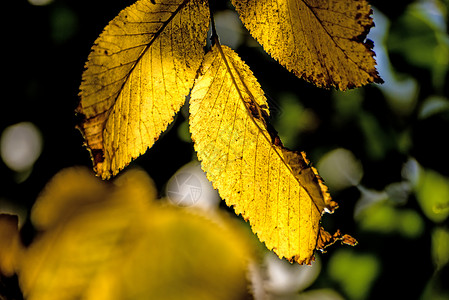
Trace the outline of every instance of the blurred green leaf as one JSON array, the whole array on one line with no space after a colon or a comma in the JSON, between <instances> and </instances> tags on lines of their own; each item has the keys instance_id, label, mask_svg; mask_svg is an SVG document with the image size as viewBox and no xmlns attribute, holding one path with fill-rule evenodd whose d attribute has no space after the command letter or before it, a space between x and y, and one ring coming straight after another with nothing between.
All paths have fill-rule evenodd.
<instances>
[{"instance_id":1,"label":"blurred green leaf","mask_svg":"<svg viewBox=\"0 0 449 300\"><path fill-rule=\"evenodd\" d=\"M403 15L399 18L397 22L392 24L390 33L387 39L387 47L390 52L397 53L404 57L410 65L431 70L433 77L433 81L437 87L441 87L444 83L444 75L447 71L449 66L449 38L446 32L443 31L426 12L426 6L419 2L415 2L409 6Z\"/></svg>"},{"instance_id":2,"label":"blurred green leaf","mask_svg":"<svg viewBox=\"0 0 449 300\"><path fill-rule=\"evenodd\" d=\"M449 215L449 179L440 174L439 173L429 169L422 169L420 178L415 188L416 196L421 207L425 215L431 220L438 223L444 221Z\"/></svg>"},{"instance_id":3,"label":"blurred green leaf","mask_svg":"<svg viewBox=\"0 0 449 300\"><path fill-rule=\"evenodd\" d=\"M424 222L418 213L411 209L403 209L395 207L388 201L381 201L369 207L360 213L356 218L359 220L360 228L366 231L382 233L383 234L390 234L397 233L407 238L418 238L424 231Z\"/></svg>"},{"instance_id":4,"label":"blurred green leaf","mask_svg":"<svg viewBox=\"0 0 449 300\"><path fill-rule=\"evenodd\" d=\"M420 236L424 231L424 222L418 213L415 210L409 209L399 211L399 218L397 226L399 232L406 237L411 238L415 238Z\"/></svg>"},{"instance_id":5,"label":"blurred green leaf","mask_svg":"<svg viewBox=\"0 0 449 300\"><path fill-rule=\"evenodd\" d=\"M432 235L432 258L437 270L439 270L449 262L449 232L447 228L438 227L433 230Z\"/></svg>"},{"instance_id":6,"label":"blurred green leaf","mask_svg":"<svg viewBox=\"0 0 449 300\"><path fill-rule=\"evenodd\" d=\"M433 263L435 267L435 271L426 286L420 299L445 300L449 299L449 293L447 290L447 276L444 275L445 271L443 268L446 267L449 261L449 231L447 227L440 226L433 228L431 235L431 256Z\"/></svg>"},{"instance_id":7,"label":"blurred green leaf","mask_svg":"<svg viewBox=\"0 0 449 300\"><path fill-rule=\"evenodd\" d=\"M394 208L390 205L386 205L384 200L381 202L373 205L361 213L360 218L360 227L364 230L377 232L384 233L390 233L394 231L396 227L397 214Z\"/></svg>"},{"instance_id":8,"label":"blurred green leaf","mask_svg":"<svg viewBox=\"0 0 449 300\"><path fill-rule=\"evenodd\" d=\"M339 283L341 287L348 297L350 299L366 299L369 294L372 285L374 281L378 276L380 271L380 265L378 260L373 255L356 253L348 250L338 250L331 258L328 268L329 275L337 282Z\"/></svg>"}]
</instances>

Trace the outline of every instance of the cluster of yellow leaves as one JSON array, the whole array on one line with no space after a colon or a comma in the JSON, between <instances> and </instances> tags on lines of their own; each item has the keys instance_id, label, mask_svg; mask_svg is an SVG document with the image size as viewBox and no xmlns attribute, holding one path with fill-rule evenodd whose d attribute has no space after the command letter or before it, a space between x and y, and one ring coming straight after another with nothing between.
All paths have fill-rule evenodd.
<instances>
[{"instance_id":1,"label":"cluster of yellow leaves","mask_svg":"<svg viewBox=\"0 0 449 300\"><path fill-rule=\"evenodd\" d=\"M212 47L206 54L204 50L210 19L208 0L141 0L123 10L104 30L95 43L89 56L80 89L81 101L77 110L83 117L79 127L91 152L95 171L104 179L110 178L151 147L173 118L191 91L190 121L192 137L204 170L222 197L250 222L253 230L266 245L280 256L302 263L310 263L315 249L321 249L340 239L349 244L356 243L350 236L330 235L319 226L323 212L333 212L336 206L331 200L323 181L302 153L293 152L284 148L275 131L268 122L269 108L263 92L248 66L231 50L214 39ZM233 0L232 2L248 30L276 60L300 78L304 78L321 87L352 88L372 82L382 82L375 68L371 41L364 39L372 26L371 10L366 0L340 0L330 1L308 0L269 0L259 1Z\"/></svg>"},{"instance_id":2,"label":"cluster of yellow leaves","mask_svg":"<svg viewBox=\"0 0 449 300\"><path fill-rule=\"evenodd\" d=\"M40 233L28 248L23 247L19 240L16 217L0 214L0 273L9 276L17 272L21 289L26 299L58 299L224 299L245 299L247 292L246 272L251 252L249 237L239 226L223 216L220 225L200 215L175 207L162 205L154 200L156 194L152 180L142 171L130 169L112 183L105 183L84 169L67 169L58 174L47 186L33 207L31 220Z\"/></svg>"}]
</instances>

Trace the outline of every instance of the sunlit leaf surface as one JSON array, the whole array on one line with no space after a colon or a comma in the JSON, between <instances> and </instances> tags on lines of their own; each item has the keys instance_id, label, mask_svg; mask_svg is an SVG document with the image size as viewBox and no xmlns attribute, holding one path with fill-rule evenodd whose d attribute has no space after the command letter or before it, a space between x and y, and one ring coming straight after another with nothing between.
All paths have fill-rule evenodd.
<instances>
[{"instance_id":1,"label":"sunlit leaf surface","mask_svg":"<svg viewBox=\"0 0 449 300\"><path fill-rule=\"evenodd\" d=\"M311 167L304 153L293 152L283 147L276 133L268 123L268 106L262 90L246 64L228 47L217 45L206 56L199 75L191 94L190 105L190 127L196 151L205 171L228 205L234 206L235 211L250 222L253 230L266 245L280 256L302 263L311 263L315 248L322 248L342 236L329 234L319 227L320 218L324 210L333 211L336 205L331 199L315 168Z\"/></svg>"},{"instance_id":2,"label":"sunlit leaf surface","mask_svg":"<svg viewBox=\"0 0 449 300\"><path fill-rule=\"evenodd\" d=\"M106 178L116 174L132 160L145 152L166 128L182 105L192 85L198 68L202 60L209 22L209 11L205 0L171 0L157 1L141 0L123 10L104 30L95 43L89 56L80 89L81 102L77 110L83 117L79 127L83 133L91 153L96 171L101 177Z\"/></svg>"},{"instance_id":3,"label":"sunlit leaf surface","mask_svg":"<svg viewBox=\"0 0 449 300\"><path fill-rule=\"evenodd\" d=\"M296 75L322 87L336 87L343 90L363 85L372 82L382 82L375 68L375 62L372 42L365 40L366 36L373 24L371 17L371 10L366 0L345 0L331 1L309 0L266 0L262 1L232 0L232 1L244 24L249 31L271 56Z\"/></svg>"}]
</instances>

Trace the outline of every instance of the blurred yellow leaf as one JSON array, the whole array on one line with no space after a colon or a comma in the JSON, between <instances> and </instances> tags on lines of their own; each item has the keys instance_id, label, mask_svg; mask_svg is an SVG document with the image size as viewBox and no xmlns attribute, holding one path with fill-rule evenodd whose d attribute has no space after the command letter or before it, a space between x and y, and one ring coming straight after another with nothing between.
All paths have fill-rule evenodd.
<instances>
[{"instance_id":1,"label":"blurred yellow leaf","mask_svg":"<svg viewBox=\"0 0 449 300\"><path fill-rule=\"evenodd\" d=\"M248 248L247 236L242 235L241 229L235 225L224 221L224 226L220 226L202 217L174 207L166 207L158 209L144 227L142 233L147 235L137 240L130 252L125 254L126 259L118 261L110 266L108 270L96 278L89 288L89 299L161 299L165 300L190 299L243 299L247 296L248 284L246 277L247 264L250 259L251 254ZM97 283L104 288L98 291Z\"/></svg>"},{"instance_id":2,"label":"blurred yellow leaf","mask_svg":"<svg viewBox=\"0 0 449 300\"><path fill-rule=\"evenodd\" d=\"M190 105L190 128L196 151L209 178L229 206L234 206L235 211L251 223L252 229L266 245L280 256L302 263L310 263L316 248L321 249L339 239L352 243L349 236L343 237L339 234L332 236L319 227L321 216L325 210L332 212L336 208L315 168L311 167L304 153L293 152L284 148L276 133L267 122L269 113L266 99L257 81L247 65L230 48L217 44L206 56L191 94Z\"/></svg>"},{"instance_id":3,"label":"blurred yellow leaf","mask_svg":"<svg viewBox=\"0 0 449 300\"><path fill-rule=\"evenodd\" d=\"M15 259L21 288L26 299L134 299L241 299L247 295L246 268L252 254L246 233L230 220L223 218L220 225L198 214L194 214L176 207L164 206L154 201L155 193L154 184L144 171L131 170L118 177L113 184L107 184L94 177L86 169L69 169L61 172L49 183L33 208L32 219L40 230L32 244ZM3 246L0 251L0 263L4 261ZM0 234L4 230L0 219Z\"/></svg>"},{"instance_id":4,"label":"blurred yellow leaf","mask_svg":"<svg viewBox=\"0 0 449 300\"><path fill-rule=\"evenodd\" d=\"M0 275L11 276L16 272L18 258L23 250L20 241L18 225L18 217L13 215L5 214L0 214Z\"/></svg>"},{"instance_id":5,"label":"blurred yellow leaf","mask_svg":"<svg viewBox=\"0 0 449 300\"><path fill-rule=\"evenodd\" d=\"M330 1L308 0L272 0L256 1L232 0L243 23L252 35L264 48L269 54L297 76L305 79L321 87L336 87L343 90L349 88L358 87L371 82L382 82L375 68L375 62L372 42L365 39L370 29L374 24L370 16L372 11L366 0L344 0Z\"/></svg>"},{"instance_id":6,"label":"blurred yellow leaf","mask_svg":"<svg viewBox=\"0 0 449 300\"><path fill-rule=\"evenodd\" d=\"M202 60L209 22L209 12L207 1L193 0L168 0L160 1L156 4L150 0L141 0L121 11L117 17L109 23L96 41L85 67L80 88L81 101L76 111L83 116L79 127L85 137L87 146L90 150L96 171L101 177L106 178L116 174L132 160L145 152L166 128L184 102L193 84L196 72Z\"/></svg>"}]
</instances>

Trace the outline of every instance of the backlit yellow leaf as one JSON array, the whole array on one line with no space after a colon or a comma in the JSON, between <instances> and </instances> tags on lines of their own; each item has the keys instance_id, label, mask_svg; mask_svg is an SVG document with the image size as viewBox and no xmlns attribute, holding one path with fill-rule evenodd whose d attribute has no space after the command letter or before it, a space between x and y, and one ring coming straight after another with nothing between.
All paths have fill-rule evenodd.
<instances>
[{"instance_id":1,"label":"backlit yellow leaf","mask_svg":"<svg viewBox=\"0 0 449 300\"><path fill-rule=\"evenodd\" d=\"M81 102L76 111L84 116L79 126L86 140L87 147L90 149L96 172L104 179L116 174L133 159L144 153L158 138L161 132L165 129L184 102L194 81L195 76L204 54L203 48L209 23L209 9L205 0L165 0L161 1L141 0L121 11L117 17L109 23L96 41L85 67L80 88Z\"/></svg>"},{"instance_id":2,"label":"backlit yellow leaf","mask_svg":"<svg viewBox=\"0 0 449 300\"><path fill-rule=\"evenodd\" d=\"M326 210L331 212L336 208L315 168L311 167L304 153L293 152L284 148L277 135L267 122L268 106L260 86L246 64L231 49L216 44L206 56L191 94L190 105L190 128L196 151L208 176L228 205L234 206L235 211L249 221L253 230L269 249L273 249L279 256L302 263L310 263L316 248L321 249L341 238L339 234L332 236L320 228L321 215ZM321 235L320 244L316 242Z\"/></svg>"},{"instance_id":3,"label":"backlit yellow leaf","mask_svg":"<svg viewBox=\"0 0 449 300\"><path fill-rule=\"evenodd\" d=\"M299 77L307 80L321 87L336 87L344 90L348 88L358 87L371 82L382 82L375 68L374 52L371 50L373 46L371 41L365 41L366 36L373 24L370 7L365 0L336 0L332 1L314 0L266 0L262 1L248 0L232 0L241 19L250 32L271 56Z\"/></svg>"},{"instance_id":4,"label":"backlit yellow leaf","mask_svg":"<svg viewBox=\"0 0 449 300\"><path fill-rule=\"evenodd\" d=\"M252 254L247 234L233 222L223 217L220 225L202 216L177 207L164 206L154 200L155 194L154 184L144 171L130 170L118 177L113 184L102 182L84 169L67 169L58 174L48 185L33 207L32 222L40 225L40 231L29 247L23 250L18 258L14 259L21 289L27 300L41 299L52 300L76 299L117 300L130 299L134 300L157 299L165 300L176 299L243 299L247 294L246 268ZM4 242L2 232L9 228L2 226L2 218L0 214L0 271L2 269ZM43 222L48 216L50 221Z\"/></svg>"}]
</instances>

